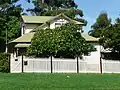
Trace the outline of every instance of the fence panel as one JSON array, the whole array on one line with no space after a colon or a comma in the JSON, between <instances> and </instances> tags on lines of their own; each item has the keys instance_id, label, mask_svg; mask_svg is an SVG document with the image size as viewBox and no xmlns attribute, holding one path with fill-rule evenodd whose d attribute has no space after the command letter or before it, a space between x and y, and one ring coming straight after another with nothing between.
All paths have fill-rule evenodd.
<instances>
[{"instance_id":1,"label":"fence panel","mask_svg":"<svg viewBox=\"0 0 120 90\"><path fill-rule=\"evenodd\" d=\"M41 58L37 59L33 58L35 59L25 59L23 60L28 62L28 64L26 65L24 65L24 72L51 72L51 67L49 58Z\"/></svg>"},{"instance_id":2,"label":"fence panel","mask_svg":"<svg viewBox=\"0 0 120 90\"><path fill-rule=\"evenodd\" d=\"M102 60L103 72L104 73L120 73L120 61L108 60Z\"/></svg>"},{"instance_id":3,"label":"fence panel","mask_svg":"<svg viewBox=\"0 0 120 90\"><path fill-rule=\"evenodd\" d=\"M100 73L100 65L95 63L91 64L93 63L87 63L89 62L80 60L79 63L79 72L84 73Z\"/></svg>"},{"instance_id":4,"label":"fence panel","mask_svg":"<svg viewBox=\"0 0 120 90\"><path fill-rule=\"evenodd\" d=\"M61 72L62 73L71 73L69 72L76 73L77 71L77 61L74 59L55 59L57 58L53 59L53 72L57 73Z\"/></svg>"},{"instance_id":5,"label":"fence panel","mask_svg":"<svg viewBox=\"0 0 120 90\"><path fill-rule=\"evenodd\" d=\"M100 73L100 65L98 64L87 64L87 68L86 66L87 70L86 69L87 73Z\"/></svg>"}]
</instances>

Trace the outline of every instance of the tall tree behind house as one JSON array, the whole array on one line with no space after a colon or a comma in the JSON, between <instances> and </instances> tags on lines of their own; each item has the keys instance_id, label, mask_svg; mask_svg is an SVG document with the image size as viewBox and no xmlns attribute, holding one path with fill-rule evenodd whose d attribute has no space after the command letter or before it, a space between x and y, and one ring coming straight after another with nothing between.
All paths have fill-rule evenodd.
<instances>
[{"instance_id":1,"label":"tall tree behind house","mask_svg":"<svg viewBox=\"0 0 120 90\"><path fill-rule=\"evenodd\" d=\"M34 4L34 8L33 9L29 9L26 11L31 12L32 15L39 16L55 16L61 13L63 13L69 17L71 18L82 22L85 23L86 26L87 22L87 21L81 18L82 17L84 16L83 12L80 8L79 10L78 7L74 0L33 0L32 3ZM76 17L77 16L79 17Z\"/></svg>"},{"instance_id":2,"label":"tall tree behind house","mask_svg":"<svg viewBox=\"0 0 120 90\"><path fill-rule=\"evenodd\" d=\"M0 0L0 23L1 21L0 26L0 41L1 43L0 52L4 52L5 50L5 45L6 45L5 43L6 39L8 43L9 41L14 39L18 37L20 35L19 31L20 33L20 27L19 23L20 25L19 20L20 22L19 18L20 20L20 14L22 11L21 5L16 5L16 2L20 1L18 0ZM7 39L6 36L6 34L7 35ZM7 34L6 33L7 31Z\"/></svg>"}]
</instances>

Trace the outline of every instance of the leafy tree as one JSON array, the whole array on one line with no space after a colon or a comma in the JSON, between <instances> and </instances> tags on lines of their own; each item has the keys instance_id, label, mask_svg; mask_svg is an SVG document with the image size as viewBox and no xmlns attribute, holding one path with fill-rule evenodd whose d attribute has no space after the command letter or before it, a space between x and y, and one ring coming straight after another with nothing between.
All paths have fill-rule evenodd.
<instances>
[{"instance_id":1,"label":"leafy tree","mask_svg":"<svg viewBox=\"0 0 120 90\"><path fill-rule=\"evenodd\" d=\"M96 20L96 22L91 26L92 30L90 31L89 32L90 35L94 37L100 37L102 34L102 32L104 29L105 28L111 24L111 19L109 19L107 14L108 13L104 12L100 14Z\"/></svg>"},{"instance_id":2,"label":"leafy tree","mask_svg":"<svg viewBox=\"0 0 120 90\"><path fill-rule=\"evenodd\" d=\"M75 0L33 0L33 5L34 3L35 8L26 10L29 11L34 15L41 16L55 16L61 13L63 13L69 17L73 19L78 20L85 23L86 26L87 22L88 21L84 21L86 20L80 18L76 18L76 16L82 17L83 15L83 11L77 8L78 7L74 1Z\"/></svg>"},{"instance_id":3,"label":"leafy tree","mask_svg":"<svg viewBox=\"0 0 120 90\"><path fill-rule=\"evenodd\" d=\"M8 42L14 39L15 39L20 36L20 22L19 18L18 18L14 16L10 16L3 18L6 20L0 20L1 21L2 21L0 24L0 28L1 26L0 31L0 36L1 40L0 38L1 43L1 47L0 51L3 52L4 52L5 48L6 44L5 46L6 40L6 30L7 32L7 40Z\"/></svg>"},{"instance_id":4,"label":"leafy tree","mask_svg":"<svg viewBox=\"0 0 120 90\"><path fill-rule=\"evenodd\" d=\"M1 0L0 3L0 10L1 8L0 13L0 23L1 21L0 26L0 39L1 45L0 52L4 52L5 46L6 35L6 31L7 31L7 35L8 39L7 37L8 43L11 39L12 40L16 38L20 35L20 14L22 11L22 9L20 5L16 5L16 2L19 0Z\"/></svg>"},{"instance_id":5,"label":"leafy tree","mask_svg":"<svg viewBox=\"0 0 120 90\"><path fill-rule=\"evenodd\" d=\"M108 49L112 51L112 52L116 52L120 53L120 20L119 18L116 19L116 23L106 27L103 31L102 35L104 36L100 39L100 43L105 47L103 48Z\"/></svg>"},{"instance_id":6,"label":"leafy tree","mask_svg":"<svg viewBox=\"0 0 120 90\"><path fill-rule=\"evenodd\" d=\"M0 3L0 16L5 15L11 16L15 16L20 17L20 14L22 10L20 3L19 5L16 5L16 2L20 1L18 0L1 0Z\"/></svg>"},{"instance_id":7,"label":"leafy tree","mask_svg":"<svg viewBox=\"0 0 120 90\"><path fill-rule=\"evenodd\" d=\"M84 54L88 54L90 52L95 50L95 48L90 44L88 44L78 31L79 29L81 32L81 27L78 25L71 23L67 24L66 24L60 27L54 29L38 30L34 36L32 40L31 46L28 49L27 54L28 56L41 57L48 57L52 55L52 56L56 57L73 58L77 56L81 56L80 57Z\"/></svg>"}]
</instances>

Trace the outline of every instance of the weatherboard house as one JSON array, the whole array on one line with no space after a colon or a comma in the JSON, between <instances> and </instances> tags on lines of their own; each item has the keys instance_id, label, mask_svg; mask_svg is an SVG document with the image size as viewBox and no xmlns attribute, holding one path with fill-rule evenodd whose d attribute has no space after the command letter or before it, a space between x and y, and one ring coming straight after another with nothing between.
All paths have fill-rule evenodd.
<instances>
[{"instance_id":1,"label":"weatherboard house","mask_svg":"<svg viewBox=\"0 0 120 90\"><path fill-rule=\"evenodd\" d=\"M22 52L26 52L28 46L29 47L31 44L31 40L33 37L36 31L41 28L41 29L45 29L48 28L53 29L62 25L66 23L72 22L73 23L78 24L83 26L83 23L72 19L63 14L60 14L56 16L21 16L22 20L21 18L21 36L18 38L10 42L8 46L8 50L11 54L13 58L18 58L16 57L21 56L21 52L24 53ZM83 57L89 59L90 62L93 62L91 61L98 63L100 62L96 62L96 60L99 61L100 55L100 47L98 43L98 38L93 38L95 37L90 36L87 34L82 33L83 38L85 38L85 40L89 43L91 43L96 47L97 51L93 52L91 52L89 56L85 56ZM48 23L49 21L49 25Z\"/></svg>"},{"instance_id":2,"label":"weatherboard house","mask_svg":"<svg viewBox=\"0 0 120 90\"><path fill-rule=\"evenodd\" d=\"M25 49L31 45L31 40L33 37L36 31L41 28L41 29L45 29L49 27L51 29L53 29L66 23L70 22L84 26L83 25L83 24L84 23L73 20L65 15L64 14L60 14L56 16L22 16L21 25L21 36L18 38L10 42L9 45L8 50L9 48L10 53L13 53L18 55L18 52L20 55L19 51L20 52L24 49L25 52ZM90 36L87 34L82 34L82 35L88 43L92 43L96 45L98 43L98 39L94 37ZM50 22L50 24L49 26L47 22Z\"/></svg>"}]
</instances>

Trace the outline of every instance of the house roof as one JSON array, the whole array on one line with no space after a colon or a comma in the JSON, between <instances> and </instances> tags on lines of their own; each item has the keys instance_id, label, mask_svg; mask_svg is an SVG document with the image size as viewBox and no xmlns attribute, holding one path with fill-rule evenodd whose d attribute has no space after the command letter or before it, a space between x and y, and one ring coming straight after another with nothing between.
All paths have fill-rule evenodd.
<instances>
[{"instance_id":1,"label":"house roof","mask_svg":"<svg viewBox=\"0 0 120 90\"><path fill-rule=\"evenodd\" d=\"M44 23L52 19L53 18L55 17L52 16L22 16L22 18L25 24L26 23Z\"/></svg>"},{"instance_id":2,"label":"house roof","mask_svg":"<svg viewBox=\"0 0 120 90\"><path fill-rule=\"evenodd\" d=\"M62 13L58 15L51 19L50 21L54 20L60 17L63 17L68 20L76 24L80 24L83 25L85 23L80 22L70 18L64 14Z\"/></svg>"},{"instance_id":3,"label":"house roof","mask_svg":"<svg viewBox=\"0 0 120 90\"><path fill-rule=\"evenodd\" d=\"M24 47L28 47L32 44L21 43L23 44L16 44L15 47L18 48L19 47L20 48Z\"/></svg>"},{"instance_id":4,"label":"house roof","mask_svg":"<svg viewBox=\"0 0 120 90\"><path fill-rule=\"evenodd\" d=\"M46 22L49 22L57 18L62 17L63 17L72 22L78 24L84 24L84 23L74 20L68 17L62 13L56 16L22 16L23 21L26 23L45 23L46 25Z\"/></svg>"},{"instance_id":5,"label":"house roof","mask_svg":"<svg viewBox=\"0 0 120 90\"><path fill-rule=\"evenodd\" d=\"M32 33L28 33L16 39L9 43L24 43L29 42L27 43L31 42L31 40L33 37L35 32L30 32Z\"/></svg>"},{"instance_id":6,"label":"house roof","mask_svg":"<svg viewBox=\"0 0 120 90\"><path fill-rule=\"evenodd\" d=\"M50 22L58 18L62 17L68 20L72 23L79 24L80 25L84 25L84 23L74 20L68 17L62 13L60 14L56 16L55 16L47 21L45 22ZM48 23L45 23L36 28L31 31L35 31L39 29L40 29L46 25Z\"/></svg>"},{"instance_id":7,"label":"house roof","mask_svg":"<svg viewBox=\"0 0 120 90\"><path fill-rule=\"evenodd\" d=\"M91 36L87 34L82 34L82 37L85 38L86 41L91 41L95 42L99 41L99 38L96 38Z\"/></svg>"},{"instance_id":8,"label":"house roof","mask_svg":"<svg viewBox=\"0 0 120 90\"><path fill-rule=\"evenodd\" d=\"M9 43L24 43L29 42L30 44L32 37L33 39L33 37L35 33L36 32L31 32L29 33L28 33L18 38L11 42ZM89 34L81 34L83 38L85 38L86 41L92 42L96 42L100 39L87 35Z\"/></svg>"}]
</instances>

